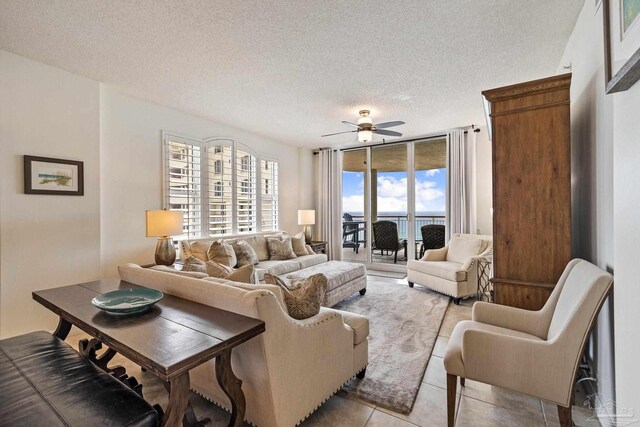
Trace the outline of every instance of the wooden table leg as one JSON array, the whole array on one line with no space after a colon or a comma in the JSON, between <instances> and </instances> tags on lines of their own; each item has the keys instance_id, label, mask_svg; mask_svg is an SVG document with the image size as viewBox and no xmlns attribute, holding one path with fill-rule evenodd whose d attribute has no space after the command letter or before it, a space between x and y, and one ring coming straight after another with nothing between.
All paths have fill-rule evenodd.
<instances>
[{"instance_id":1,"label":"wooden table leg","mask_svg":"<svg viewBox=\"0 0 640 427\"><path fill-rule=\"evenodd\" d=\"M221 388L230 399L232 407L232 412L230 421L228 427L239 427L243 425L246 406L245 396L241 388L242 381L236 377L232 370L231 361L231 349L228 349L216 357L216 362L215 367L216 373L216 377Z\"/></svg>"},{"instance_id":2,"label":"wooden table leg","mask_svg":"<svg viewBox=\"0 0 640 427\"><path fill-rule=\"evenodd\" d=\"M59 322L56 329L53 334L55 336L61 339L61 340L65 340L67 337L69 333L72 326L72 324L60 316L59 321Z\"/></svg>"},{"instance_id":3,"label":"wooden table leg","mask_svg":"<svg viewBox=\"0 0 640 427\"><path fill-rule=\"evenodd\" d=\"M170 381L168 386L169 390L169 402L163 418L162 427L178 427L182 425L183 418L188 405L189 400L190 386L189 373L187 372L171 380Z\"/></svg>"}]
</instances>

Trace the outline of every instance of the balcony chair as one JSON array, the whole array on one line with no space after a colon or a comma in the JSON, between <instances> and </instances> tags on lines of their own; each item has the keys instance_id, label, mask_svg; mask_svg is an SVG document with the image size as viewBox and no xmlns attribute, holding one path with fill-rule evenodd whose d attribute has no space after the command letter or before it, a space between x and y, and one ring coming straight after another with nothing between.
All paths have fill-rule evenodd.
<instances>
[{"instance_id":1,"label":"balcony chair","mask_svg":"<svg viewBox=\"0 0 640 427\"><path fill-rule=\"evenodd\" d=\"M538 311L530 311L512 307L481 302L476 302L473 307L472 320L459 322L453 331L445 352L444 363L447 374L448 427L454 426L457 377L463 387L465 378L523 393L556 404L561 426L571 426L572 392L580 359L584 352L587 339L605 300L612 288L613 276L585 260L574 259L567 266L543 308Z\"/></svg>"},{"instance_id":2,"label":"balcony chair","mask_svg":"<svg viewBox=\"0 0 640 427\"><path fill-rule=\"evenodd\" d=\"M343 225L342 248L353 248L357 255L360 245L358 239L359 228L357 224L349 224L349 222L353 222L353 218L351 214L345 212L343 215Z\"/></svg>"},{"instance_id":3,"label":"balcony chair","mask_svg":"<svg viewBox=\"0 0 640 427\"><path fill-rule=\"evenodd\" d=\"M456 233L445 247L438 249L427 249L420 260L409 260L407 268L407 279L411 288L416 283L436 291L453 297L456 304L460 304L460 299L477 293L477 260L484 258L492 253L493 246L492 241L492 236L486 235L460 234Z\"/></svg>"},{"instance_id":4,"label":"balcony chair","mask_svg":"<svg viewBox=\"0 0 640 427\"><path fill-rule=\"evenodd\" d=\"M422 243L420 249L419 258L423 257L425 250L434 249L439 249L445 246L445 226L437 224L429 224L421 227Z\"/></svg>"},{"instance_id":5,"label":"balcony chair","mask_svg":"<svg viewBox=\"0 0 640 427\"><path fill-rule=\"evenodd\" d=\"M404 249L405 260L407 258L406 241L399 239L397 223L385 220L373 223L373 233L372 252L379 249L382 255L384 255L384 251L394 252L394 263L397 263L397 254L400 249Z\"/></svg>"}]
</instances>

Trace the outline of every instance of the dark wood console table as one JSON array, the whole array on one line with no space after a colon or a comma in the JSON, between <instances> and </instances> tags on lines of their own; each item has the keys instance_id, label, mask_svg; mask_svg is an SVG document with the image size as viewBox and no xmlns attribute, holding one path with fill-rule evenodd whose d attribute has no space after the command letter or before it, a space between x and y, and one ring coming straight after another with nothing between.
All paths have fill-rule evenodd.
<instances>
[{"instance_id":1,"label":"dark wood console table","mask_svg":"<svg viewBox=\"0 0 640 427\"><path fill-rule=\"evenodd\" d=\"M197 420L189 404L190 383L189 371L207 361L216 358L216 375L218 382L232 402L232 412L229 426L242 426L245 410L245 399L241 387L242 381L234 375L231 365L231 352L234 347L264 332L266 327L263 321L201 304L167 294L148 312L138 315L120 317L107 314L92 305L91 299L102 293L114 290L139 287L135 284L115 279L110 279L34 292L33 299L61 317L58 326L54 334L62 339L66 338L73 324L107 346L108 350L99 358L95 359L95 348L93 352L94 363L106 370L106 363L118 352L143 368L153 373L164 381L169 393L169 402L163 418L163 426L178 426L183 425L198 425Z\"/></svg>"}]
</instances>

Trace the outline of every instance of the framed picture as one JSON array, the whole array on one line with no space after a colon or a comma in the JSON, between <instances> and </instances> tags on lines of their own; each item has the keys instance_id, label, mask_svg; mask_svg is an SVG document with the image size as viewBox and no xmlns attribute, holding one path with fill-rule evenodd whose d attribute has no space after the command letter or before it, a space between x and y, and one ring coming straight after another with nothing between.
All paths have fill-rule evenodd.
<instances>
[{"instance_id":1,"label":"framed picture","mask_svg":"<svg viewBox=\"0 0 640 427\"><path fill-rule=\"evenodd\" d=\"M31 194L54 195L69 195L80 196L84 195L83 170L83 162L70 160L40 157L24 155L24 194Z\"/></svg>"},{"instance_id":2,"label":"framed picture","mask_svg":"<svg viewBox=\"0 0 640 427\"><path fill-rule=\"evenodd\" d=\"M603 25L604 35L606 94L624 91L633 86L640 78L640 0L603 0Z\"/></svg>"}]
</instances>

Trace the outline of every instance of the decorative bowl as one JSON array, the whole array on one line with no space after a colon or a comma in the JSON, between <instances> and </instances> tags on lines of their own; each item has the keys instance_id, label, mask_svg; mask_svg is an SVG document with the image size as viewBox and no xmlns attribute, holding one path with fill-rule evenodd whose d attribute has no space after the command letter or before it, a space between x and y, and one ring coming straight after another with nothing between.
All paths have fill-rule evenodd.
<instances>
[{"instance_id":1,"label":"decorative bowl","mask_svg":"<svg viewBox=\"0 0 640 427\"><path fill-rule=\"evenodd\" d=\"M151 309L152 306L163 298L163 293L157 290L146 288L131 288L112 291L100 295L92 299L91 303L98 308L112 315L127 315L143 313Z\"/></svg>"}]
</instances>

